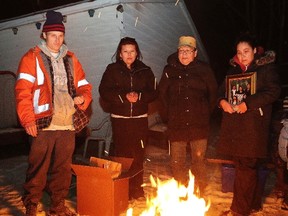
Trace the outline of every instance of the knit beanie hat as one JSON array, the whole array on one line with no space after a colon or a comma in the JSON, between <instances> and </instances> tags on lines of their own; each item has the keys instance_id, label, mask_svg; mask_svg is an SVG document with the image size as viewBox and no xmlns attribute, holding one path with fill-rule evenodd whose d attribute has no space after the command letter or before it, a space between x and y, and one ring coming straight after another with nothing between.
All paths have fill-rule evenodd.
<instances>
[{"instance_id":1,"label":"knit beanie hat","mask_svg":"<svg viewBox=\"0 0 288 216\"><path fill-rule=\"evenodd\" d=\"M181 36L179 39L179 41L178 48L182 46L189 46L196 49L196 39L194 37L190 36Z\"/></svg>"},{"instance_id":2,"label":"knit beanie hat","mask_svg":"<svg viewBox=\"0 0 288 216\"><path fill-rule=\"evenodd\" d=\"M57 31L64 32L65 34L65 27L63 23L63 17L61 13L59 12L52 11L48 11L46 14L46 21L43 26L42 32Z\"/></svg>"}]
</instances>

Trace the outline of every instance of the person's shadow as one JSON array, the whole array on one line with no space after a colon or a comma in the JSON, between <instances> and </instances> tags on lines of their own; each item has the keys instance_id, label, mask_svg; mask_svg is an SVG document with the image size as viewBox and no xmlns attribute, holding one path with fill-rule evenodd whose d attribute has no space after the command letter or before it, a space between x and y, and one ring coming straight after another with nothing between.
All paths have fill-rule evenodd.
<instances>
[{"instance_id":1,"label":"person's shadow","mask_svg":"<svg viewBox=\"0 0 288 216\"><path fill-rule=\"evenodd\" d=\"M0 173L0 215L22 216L26 214L24 214L24 206L21 199L22 193L23 192L22 188L25 178L25 174L27 167L27 163L24 162L28 160L26 156L20 156L18 157L8 158L3 160L0 162L1 166Z\"/></svg>"}]
</instances>

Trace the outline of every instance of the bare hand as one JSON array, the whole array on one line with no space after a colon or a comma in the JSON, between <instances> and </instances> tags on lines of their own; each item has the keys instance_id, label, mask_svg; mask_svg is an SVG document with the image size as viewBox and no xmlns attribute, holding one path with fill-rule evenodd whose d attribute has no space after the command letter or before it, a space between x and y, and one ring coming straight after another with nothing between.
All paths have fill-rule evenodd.
<instances>
[{"instance_id":1,"label":"bare hand","mask_svg":"<svg viewBox=\"0 0 288 216\"><path fill-rule=\"evenodd\" d=\"M84 103L84 100L85 102L84 96L76 96L74 99L74 104L79 105Z\"/></svg>"},{"instance_id":2,"label":"bare hand","mask_svg":"<svg viewBox=\"0 0 288 216\"><path fill-rule=\"evenodd\" d=\"M126 96L127 100L131 103L135 103L138 99L138 93L136 92L129 92L131 93L127 93Z\"/></svg>"},{"instance_id":3,"label":"bare hand","mask_svg":"<svg viewBox=\"0 0 288 216\"><path fill-rule=\"evenodd\" d=\"M242 114L246 112L247 111L247 107L245 102L244 102L240 103L240 104L235 106L235 109L237 113Z\"/></svg>"},{"instance_id":4,"label":"bare hand","mask_svg":"<svg viewBox=\"0 0 288 216\"><path fill-rule=\"evenodd\" d=\"M231 114L235 112L235 111L232 105L225 100L224 99L220 101L220 105L224 112L230 113Z\"/></svg>"},{"instance_id":5,"label":"bare hand","mask_svg":"<svg viewBox=\"0 0 288 216\"><path fill-rule=\"evenodd\" d=\"M32 136L33 137L37 137L38 133L37 130L37 126L35 125L31 125L33 126L27 126L26 125L25 130L27 134Z\"/></svg>"}]
</instances>

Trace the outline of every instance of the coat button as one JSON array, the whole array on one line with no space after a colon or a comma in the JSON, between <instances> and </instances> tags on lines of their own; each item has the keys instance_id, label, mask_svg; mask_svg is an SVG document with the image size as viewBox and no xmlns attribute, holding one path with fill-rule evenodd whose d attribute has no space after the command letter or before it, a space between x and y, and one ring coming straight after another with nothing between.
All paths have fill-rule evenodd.
<instances>
[{"instance_id":1,"label":"coat button","mask_svg":"<svg viewBox=\"0 0 288 216\"><path fill-rule=\"evenodd\" d=\"M188 109L186 110L185 111L185 112L189 112L191 110Z\"/></svg>"}]
</instances>

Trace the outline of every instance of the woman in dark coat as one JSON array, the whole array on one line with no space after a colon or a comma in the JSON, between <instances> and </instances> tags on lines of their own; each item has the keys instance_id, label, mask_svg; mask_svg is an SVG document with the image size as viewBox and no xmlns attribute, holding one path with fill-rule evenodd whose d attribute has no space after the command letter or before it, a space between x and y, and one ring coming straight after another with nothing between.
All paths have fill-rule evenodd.
<instances>
[{"instance_id":1,"label":"woman in dark coat","mask_svg":"<svg viewBox=\"0 0 288 216\"><path fill-rule=\"evenodd\" d=\"M168 135L171 145L171 165L174 178L184 184L188 182L188 169L186 169L186 148L189 143L191 159L191 172L195 175L196 183L202 193L206 185L206 174L204 157L206 152L210 116L216 104L217 96L217 83L212 70L208 64L200 61L196 58L197 55L196 42L195 38L190 36L183 36L179 38L178 52L168 57L168 63L165 67L159 85L159 93L167 111L168 123Z\"/></svg>"},{"instance_id":2,"label":"woman in dark coat","mask_svg":"<svg viewBox=\"0 0 288 216\"><path fill-rule=\"evenodd\" d=\"M248 215L253 211L258 211L262 209L261 202L262 194L257 193L257 175L261 160L267 157L267 149L272 107L272 103L276 101L279 96L281 91L278 79L278 75L274 64L275 56L274 52L266 52L264 57L257 56L255 41L250 35L244 34L239 37L235 44L236 54L231 62L232 66L226 75L245 74L252 72L256 72L256 93L248 96L239 104L235 106L231 105L225 97L225 92L227 91L225 81L219 90L220 94L219 105L223 110L223 117L221 127L218 151L221 154L232 156L235 166L235 171L234 194L230 211L223 215Z\"/></svg>"},{"instance_id":3,"label":"woman in dark coat","mask_svg":"<svg viewBox=\"0 0 288 216\"><path fill-rule=\"evenodd\" d=\"M121 40L113 57L116 57L116 62L108 65L103 75L99 88L99 92L102 99L109 104L110 109L113 135L113 142L116 156L125 157L134 159L130 169L133 174L143 170L144 148L146 144L148 129L148 104L157 98L156 79L151 69L140 60L142 57L138 44L134 38L126 37L121 39ZM143 180L143 172L142 172L130 180L129 191L130 198L137 198L144 195L142 186Z\"/></svg>"}]
</instances>

